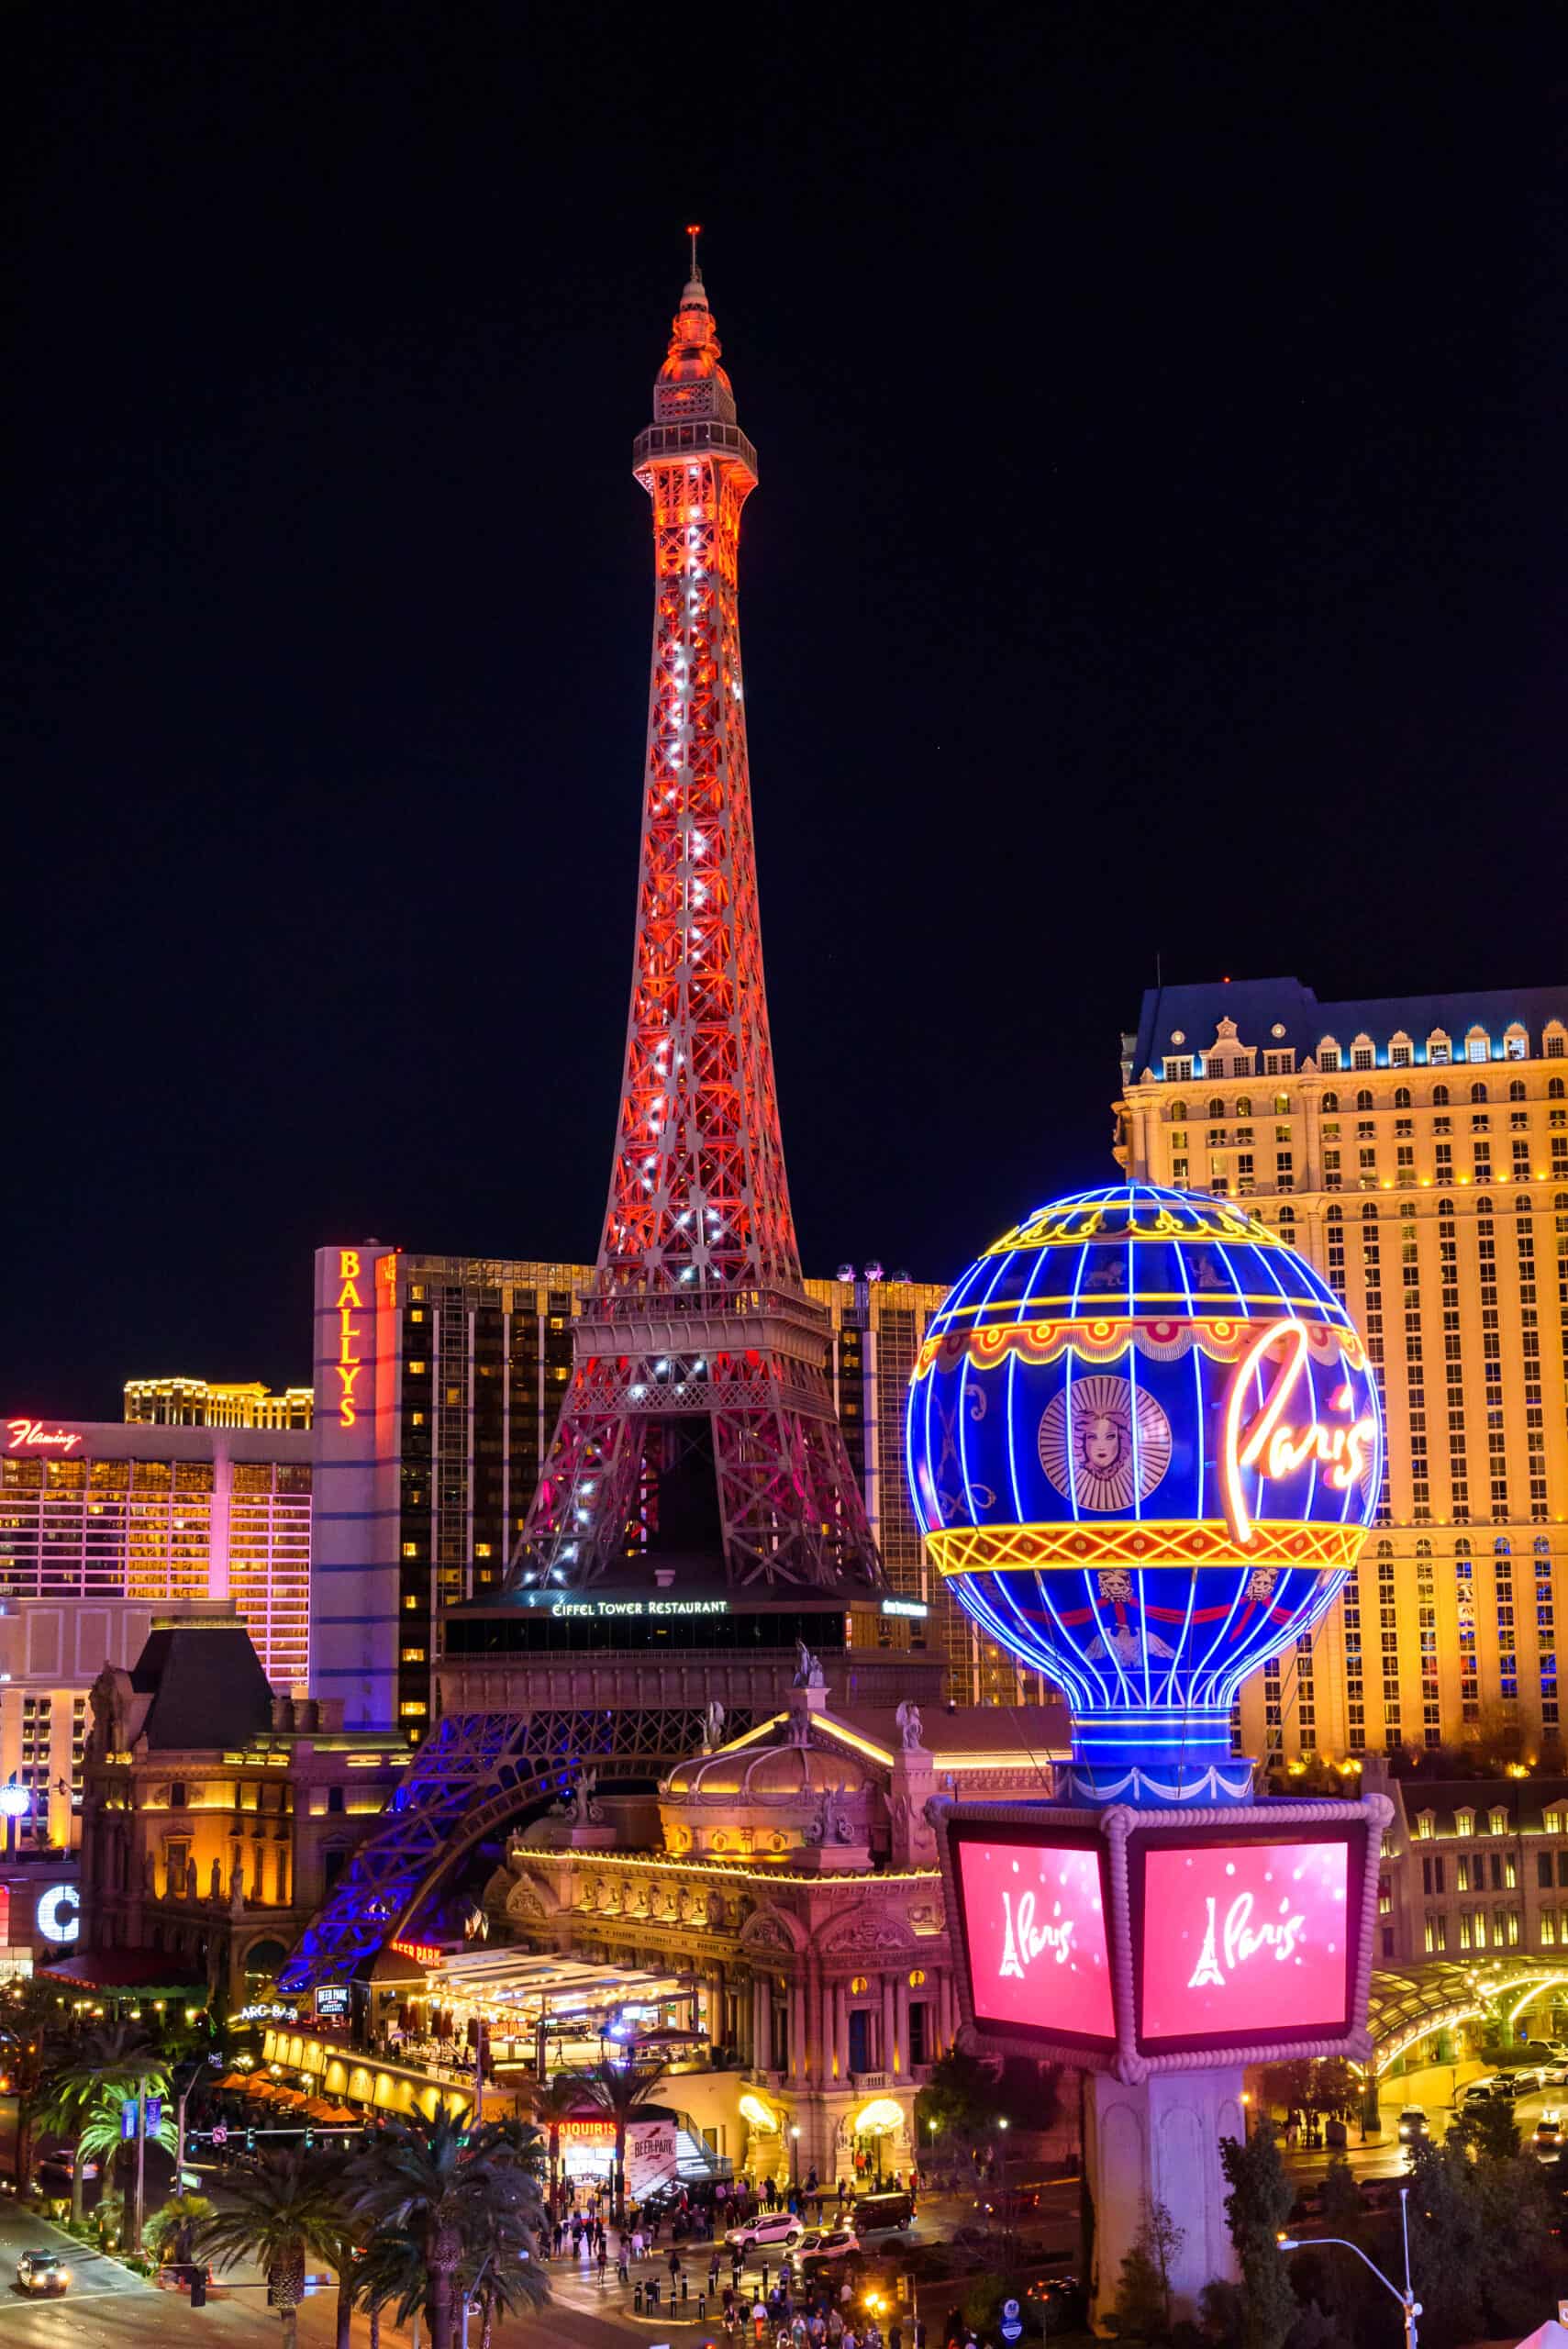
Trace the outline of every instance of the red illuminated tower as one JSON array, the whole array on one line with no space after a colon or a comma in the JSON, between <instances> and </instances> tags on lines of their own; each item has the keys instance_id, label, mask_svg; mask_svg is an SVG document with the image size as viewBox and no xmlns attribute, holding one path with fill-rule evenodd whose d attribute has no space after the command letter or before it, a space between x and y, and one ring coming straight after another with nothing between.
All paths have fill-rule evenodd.
<instances>
[{"instance_id":1,"label":"red illuminated tower","mask_svg":"<svg viewBox=\"0 0 1568 2349\"><path fill-rule=\"evenodd\" d=\"M828 1391L827 1317L804 1292L784 1163L762 957L738 615L740 509L756 483L755 451L740 429L691 232L691 273L654 391L653 420L634 443L634 473L652 501L655 594L634 964L617 1142L595 1283L576 1329L573 1376L513 1569L513 1583L587 1586L636 1558L721 1559L728 1582L850 1591L880 1586L882 1571Z\"/></svg>"}]
</instances>

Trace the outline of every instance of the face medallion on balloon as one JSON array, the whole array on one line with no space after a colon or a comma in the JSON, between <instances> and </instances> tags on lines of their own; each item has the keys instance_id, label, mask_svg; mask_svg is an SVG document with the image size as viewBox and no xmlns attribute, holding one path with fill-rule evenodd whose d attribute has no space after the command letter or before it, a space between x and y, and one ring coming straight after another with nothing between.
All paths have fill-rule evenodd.
<instances>
[{"instance_id":1,"label":"face medallion on balloon","mask_svg":"<svg viewBox=\"0 0 1568 2349\"><path fill-rule=\"evenodd\" d=\"M1053 1397L1040 1420L1038 1442L1041 1464L1058 1493L1095 1512L1124 1509L1151 1495L1163 1477L1172 1455L1170 1421L1153 1397L1120 1378L1091 1375Z\"/></svg>"}]
</instances>

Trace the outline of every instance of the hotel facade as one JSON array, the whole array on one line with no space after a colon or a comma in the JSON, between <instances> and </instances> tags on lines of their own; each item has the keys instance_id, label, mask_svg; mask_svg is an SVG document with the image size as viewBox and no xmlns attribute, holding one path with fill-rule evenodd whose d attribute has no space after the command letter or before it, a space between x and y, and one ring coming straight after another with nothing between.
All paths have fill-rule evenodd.
<instances>
[{"instance_id":1,"label":"hotel facade","mask_svg":"<svg viewBox=\"0 0 1568 2349\"><path fill-rule=\"evenodd\" d=\"M88 1691L106 1663L127 1668L141 1652L154 1611L169 1603L233 1599L271 1684L281 1692L304 1688L308 1677L313 1440L306 1430L40 1419L26 1412L0 1420L0 1776L29 1789L35 1798L22 1837L66 1847L77 1839Z\"/></svg>"},{"instance_id":2,"label":"hotel facade","mask_svg":"<svg viewBox=\"0 0 1568 2349\"><path fill-rule=\"evenodd\" d=\"M316 1264L315 1560L313 1584L313 1687L344 1702L350 1722L393 1724L417 1744L429 1730L445 1610L499 1595L573 1370L573 1323L593 1268L562 1262L426 1255L368 1241L318 1251ZM892 1591L930 1611L912 1627L918 1642L941 1655L955 1702L998 1703L1040 1698L1040 1684L978 1635L928 1566L902 1472L904 1397L919 1343L946 1291L941 1286L851 1274L806 1285L832 1324L828 1373L851 1464L860 1479Z\"/></svg>"},{"instance_id":3,"label":"hotel facade","mask_svg":"<svg viewBox=\"0 0 1568 2349\"><path fill-rule=\"evenodd\" d=\"M1386 1406L1387 1466L1375 1524L1343 1598L1321 1625L1241 1693L1240 1745L1288 1769L1314 1757L1353 1767L1363 1753L1469 1747L1497 1763L1562 1760L1558 1645L1568 1580L1568 987L1332 1004L1292 978L1165 987L1145 995L1137 1033L1125 1036L1116 1155L1131 1177L1235 1197L1296 1244L1343 1298L1366 1338Z\"/></svg>"}]
</instances>

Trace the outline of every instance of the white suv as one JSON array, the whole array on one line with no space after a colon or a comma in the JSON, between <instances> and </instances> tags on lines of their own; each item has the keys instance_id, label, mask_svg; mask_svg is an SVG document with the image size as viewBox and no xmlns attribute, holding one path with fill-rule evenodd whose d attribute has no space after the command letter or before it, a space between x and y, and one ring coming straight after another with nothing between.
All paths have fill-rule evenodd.
<instances>
[{"instance_id":1,"label":"white suv","mask_svg":"<svg viewBox=\"0 0 1568 2349\"><path fill-rule=\"evenodd\" d=\"M728 2230L725 2238L728 2244L738 2250L748 2251L755 2247L781 2246L792 2249L800 2242L805 2231L799 2219L787 2212L762 2215Z\"/></svg>"}]
</instances>

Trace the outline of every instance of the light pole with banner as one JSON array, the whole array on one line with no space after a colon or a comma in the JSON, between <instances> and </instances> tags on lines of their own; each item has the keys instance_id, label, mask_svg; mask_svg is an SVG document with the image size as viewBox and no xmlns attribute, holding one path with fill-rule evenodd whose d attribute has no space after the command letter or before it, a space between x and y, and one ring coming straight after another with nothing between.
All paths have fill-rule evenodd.
<instances>
[{"instance_id":1,"label":"light pole with banner","mask_svg":"<svg viewBox=\"0 0 1568 2349\"><path fill-rule=\"evenodd\" d=\"M0 1790L0 1814L4 1815L6 1822L6 1847L7 1862L16 1857L19 1822L31 1809L31 1794L28 1788L20 1785L14 1776Z\"/></svg>"}]
</instances>

